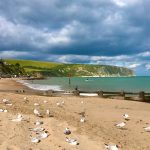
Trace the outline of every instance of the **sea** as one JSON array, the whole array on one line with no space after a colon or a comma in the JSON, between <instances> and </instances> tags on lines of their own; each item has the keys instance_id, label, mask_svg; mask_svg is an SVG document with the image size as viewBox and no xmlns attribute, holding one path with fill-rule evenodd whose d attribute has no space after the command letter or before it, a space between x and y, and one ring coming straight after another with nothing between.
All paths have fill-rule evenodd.
<instances>
[{"instance_id":1,"label":"sea","mask_svg":"<svg viewBox=\"0 0 150 150\"><path fill-rule=\"evenodd\" d=\"M96 91L101 91L99 90L115 92L116 91L137 92L143 91L148 92L150 92L150 76L135 76L133 77L69 77L50 77L46 79L42 80L27 80L21 81L23 84L33 89L42 90L46 90L65 91L72 91L76 89L76 88L83 91L91 91L89 92Z\"/></svg>"}]
</instances>

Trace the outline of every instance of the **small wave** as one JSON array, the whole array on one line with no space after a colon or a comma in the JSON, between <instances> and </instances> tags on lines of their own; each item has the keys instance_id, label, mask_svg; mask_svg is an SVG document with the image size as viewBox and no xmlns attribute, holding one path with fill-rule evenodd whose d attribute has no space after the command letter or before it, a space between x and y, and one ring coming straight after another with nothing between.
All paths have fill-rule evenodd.
<instances>
[{"instance_id":1,"label":"small wave","mask_svg":"<svg viewBox=\"0 0 150 150\"><path fill-rule=\"evenodd\" d=\"M61 86L57 85L48 85L36 84L28 83L30 82L23 80L21 80L17 82L21 83L26 86L32 89L37 90L45 91L48 90L61 91L62 91Z\"/></svg>"}]
</instances>

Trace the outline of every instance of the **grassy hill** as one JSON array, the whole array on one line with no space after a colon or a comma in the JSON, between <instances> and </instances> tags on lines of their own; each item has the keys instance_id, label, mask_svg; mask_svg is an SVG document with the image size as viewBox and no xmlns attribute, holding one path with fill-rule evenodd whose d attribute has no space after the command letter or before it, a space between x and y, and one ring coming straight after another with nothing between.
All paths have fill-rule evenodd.
<instances>
[{"instance_id":1,"label":"grassy hill","mask_svg":"<svg viewBox=\"0 0 150 150\"><path fill-rule=\"evenodd\" d=\"M16 65L14 64L19 63L21 67L23 67L25 71L29 73L30 74L39 73L45 76L133 76L134 74L132 70L122 67L111 66L103 65L97 65L79 64L67 64L59 63L47 62L39 61L25 60L21 60L7 59L5 60L7 64Z\"/></svg>"}]
</instances>

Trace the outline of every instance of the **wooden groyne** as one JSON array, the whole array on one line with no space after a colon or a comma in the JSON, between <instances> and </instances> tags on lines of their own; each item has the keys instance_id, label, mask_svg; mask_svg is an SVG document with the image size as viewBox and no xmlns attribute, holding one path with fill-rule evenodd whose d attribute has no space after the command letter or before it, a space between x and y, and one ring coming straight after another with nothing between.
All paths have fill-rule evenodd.
<instances>
[{"instance_id":1,"label":"wooden groyne","mask_svg":"<svg viewBox=\"0 0 150 150\"><path fill-rule=\"evenodd\" d=\"M22 89L18 90L0 90L0 92L7 92L21 94L33 95L48 96L52 96L50 97L57 96L64 96L62 95L71 96L80 96L85 94L85 97L87 94L87 96L91 94L94 94L98 96L96 97L105 98L112 98L126 100L134 100L144 102L150 102L150 93L144 92L145 91L135 92L129 92L123 91L117 92L105 91L99 90L101 91L84 91L80 90L68 91L60 91L46 90L48 91L35 90L31 89L33 90L25 89Z\"/></svg>"},{"instance_id":2,"label":"wooden groyne","mask_svg":"<svg viewBox=\"0 0 150 150\"><path fill-rule=\"evenodd\" d=\"M85 91L84 91L77 90L73 91L74 95L79 96L81 95L81 93L89 94L94 93L98 95L98 96L102 98L106 98L113 97L111 98L116 97L122 97L122 99L127 100L125 99L135 100L142 101L146 101L150 102L150 93L147 93L143 91L137 92L128 92L122 91L118 92L104 91L100 90L102 91L91 91L93 92Z\"/></svg>"}]
</instances>

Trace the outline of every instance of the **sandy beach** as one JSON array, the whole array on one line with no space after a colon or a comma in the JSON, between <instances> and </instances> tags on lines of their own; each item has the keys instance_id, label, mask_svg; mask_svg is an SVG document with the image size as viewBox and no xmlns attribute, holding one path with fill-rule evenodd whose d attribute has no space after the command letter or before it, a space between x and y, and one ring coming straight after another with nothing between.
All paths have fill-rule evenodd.
<instances>
[{"instance_id":1,"label":"sandy beach","mask_svg":"<svg viewBox=\"0 0 150 150\"><path fill-rule=\"evenodd\" d=\"M71 96L47 97L43 96L31 95L24 93L20 94L8 92L0 92L0 109L7 109L9 112L0 112L0 150L76 150L74 149L83 150L105 150L105 143L114 143L118 145L120 150L150 150L150 141L149 143L150 134L149 132L145 132L143 127L146 127L150 125L150 118L149 114L150 110L150 104L148 103L139 102L123 100L111 99L105 99L97 97L79 97ZM36 135L28 129L35 127L34 122L37 120L44 121L42 126L50 134L47 138L42 140L38 143L32 143L30 138ZM0 90L19 90L26 89L26 87L22 85L11 79L0 79ZM12 122L10 119L14 118L20 112L26 119L22 121L18 122ZM65 141L66 137L75 138L79 143L79 145L71 145ZM116 128L115 123L126 122L126 126L122 129ZM35 108L39 109L43 117L38 117L34 115L33 111ZM65 135L63 132L67 126L71 131L71 135ZM8 99L12 104L12 106L5 105L2 101L4 99ZM125 113L129 114L130 118L129 121L125 121L122 115ZM80 123L81 114L85 113L85 122ZM50 117L46 116L46 111L48 108L50 111ZM64 102L63 106L58 106L57 103ZM39 104L39 106L34 106L35 102Z\"/></svg>"}]
</instances>

